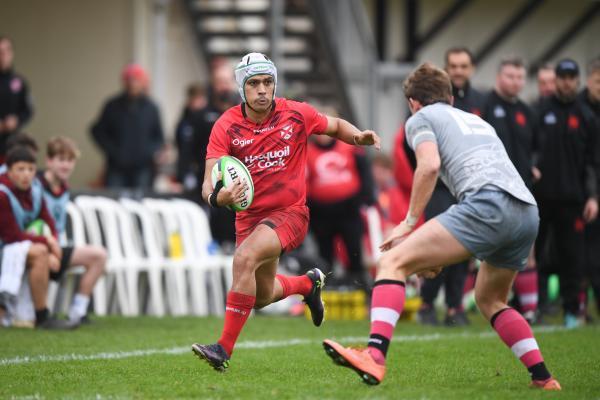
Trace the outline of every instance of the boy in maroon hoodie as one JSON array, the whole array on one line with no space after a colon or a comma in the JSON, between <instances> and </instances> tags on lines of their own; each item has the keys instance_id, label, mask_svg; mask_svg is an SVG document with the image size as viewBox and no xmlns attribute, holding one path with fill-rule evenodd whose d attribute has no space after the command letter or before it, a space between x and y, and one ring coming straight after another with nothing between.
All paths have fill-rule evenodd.
<instances>
[{"instance_id":1,"label":"boy in maroon hoodie","mask_svg":"<svg viewBox=\"0 0 600 400\"><path fill-rule=\"evenodd\" d=\"M49 271L58 271L61 254L61 249L56 239L56 231L54 222L45 205L40 183L35 179L36 167L35 155L28 149L24 147L15 147L7 155L6 162L8 169L5 174L0 175L0 245L0 263L5 264L2 258L11 256L10 251L11 245L23 242L30 242L25 261L36 318L35 327L49 329L69 329L75 326L65 321L51 318L47 306L47 296ZM43 220L51 230L53 236L43 236L27 233L26 228L31 222L38 219ZM0 293L0 315L4 316L13 294L4 291ZM3 269L3 273L7 274L14 271L7 271Z\"/></svg>"}]
</instances>

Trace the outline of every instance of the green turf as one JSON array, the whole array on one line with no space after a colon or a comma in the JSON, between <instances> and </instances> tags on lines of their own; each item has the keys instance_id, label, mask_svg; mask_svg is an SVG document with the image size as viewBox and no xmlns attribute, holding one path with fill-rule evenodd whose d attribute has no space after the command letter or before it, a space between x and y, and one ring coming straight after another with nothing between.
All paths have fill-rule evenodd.
<instances>
[{"instance_id":1,"label":"green turf","mask_svg":"<svg viewBox=\"0 0 600 400\"><path fill-rule=\"evenodd\" d=\"M326 322L322 328L314 328L305 318L280 318L259 316L251 318L240 339L240 343L304 339L302 343L285 347L236 349L229 371L222 374L214 371L187 351L192 342L213 342L220 331L222 321L215 318L97 318L94 324L72 332L45 332L22 329L0 329L0 398L161 398L294 399L301 398L324 399L399 399L537 399L587 399L600 398L600 328L588 327L572 331L541 332L537 337L551 371L558 377L563 387L561 393L545 393L527 388L528 376L524 368L494 335L486 323L479 319L469 329L427 328L404 322L399 324L396 334L410 339L394 343L390 351L387 378L381 386L373 387L364 386L354 372L334 365L321 348L320 341L327 337L365 337L368 332L368 322ZM56 361L47 357L65 355L92 355L150 349L175 349L174 354L161 353L117 359L68 360ZM34 361L8 365L6 361L25 356L33 357Z\"/></svg>"}]
</instances>

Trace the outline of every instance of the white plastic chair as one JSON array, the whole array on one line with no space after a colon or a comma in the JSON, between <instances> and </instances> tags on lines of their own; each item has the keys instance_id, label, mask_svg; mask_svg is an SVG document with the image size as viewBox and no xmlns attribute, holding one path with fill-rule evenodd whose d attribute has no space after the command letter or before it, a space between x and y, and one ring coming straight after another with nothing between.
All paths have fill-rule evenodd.
<instances>
[{"instance_id":1,"label":"white plastic chair","mask_svg":"<svg viewBox=\"0 0 600 400\"><path fill-rule=\"evenodd\" d=\"M231 269L232 257L212 253L209 249L213 241L206 213L195 203L187 200L175 199L172 203L172 207L178 215L182 229L182 236L185 256L190 265L190 289L192 300L192 311L198 315L205 315L204 312L208 312L207 301L213 306L211 314L224 315L225 296L222 278L223 274L226 280L225 285L230 288L232 274ZM206 287L208 282L210 288Z\"/></svg>"},{"instance_id":2,"label":"white plastic chair","mask_svg":"<svg viewBox=\"0 0 600 400\"><path fill-rule=\"evenodd\" d=\"M171 257L169 253L173 250L171 247L171 241L175 238L182 235L177 215L169 205L169 200L146 198L142 202L151 212L159 241L163 250L165 273L168 303L172 315L188 315L188 299L186 279L186 271L189 267L183 257L179 258Z\"/></svg>"},{"instance_id":3,"label":"white plastic chair","mask_svg":"<svg viewBox=\"0 0 600 400\"><path fill-rule=\"evenodd\" d=\"M63 281L60 285L54 282L50 282L48 293L48 304L51 312L66 312L69 306L75 290L75 285L76 281L75 276L85 273L85 268L81 266L76 266L68 269L65 277ZM69 201L66 208L71 227L71 237L68 238L65 231L61 243L69 243L74 247L79 247L87 244L85 236L85 228L83 218L80 211L74 203Z\"/></svg>"},{"instance_id":4,"label":"white plastic chair","mask_svg":"<svg viewBox=\"0 0 600 400\"><path fill-rule=\"evenodd\" d=\"M162 274L164 270L164 258L160 249L160 243L157 237L155 228L150 212L142 203L126 198L121 198L120 202L126 212L131 224L131 229L130 236L136 240L129 241L125 241L125 253L130 257L137 259L140 265L145 265L148 274L149 296L150 296L149 311L152 315L161 316L165 316L165 307L162 284ZM131 288L131 290L136 290L137 286Z\"/></svg>"},{"instance_id":5,"label":"white plastic chair","mask_svg":"<svg viewBox=\"0 0 600 400\"><path fill-rule=\"evenodd\" d=\"M75 203L81 211L89 237L89 243L105 247L108 252L108 259L106 267L106 274L98 280L94 289L94 310L97 315L107 315L112 300L109 295L113 282L116 289L116 303L122 314L129 316L132 312L129 305L125 278L123 272L125 261L123 254L116 215L106 205L99 197L82 195L75 198ZM102 236L104 232L104 242Z\"/></svg>"},{"instance_id":6,"label":"white plastic chair","mask_svg":"<svg viewBox=\"0 0 600 400\"><path fill-rule=\"evenodd\" d=\"M130 216L120 203L112 199L99 196L96 200L100 210L101 219L105 219L105 226L110 233L111 237L108 241L115 239L119 242L111 243L111 247L118 253L119 262L122 268L121 272L124 277L126 286L127 306L126 310L123 310L123 314L130 316L137 316L140 312L140 303L138 293L138 278L141 271L146 269L142 260L135 248L140 243L136 243L137 236L134 233L133 226L133 222ZM112 225L116 223L116 227Z\"/></svg>"}]
</instances>

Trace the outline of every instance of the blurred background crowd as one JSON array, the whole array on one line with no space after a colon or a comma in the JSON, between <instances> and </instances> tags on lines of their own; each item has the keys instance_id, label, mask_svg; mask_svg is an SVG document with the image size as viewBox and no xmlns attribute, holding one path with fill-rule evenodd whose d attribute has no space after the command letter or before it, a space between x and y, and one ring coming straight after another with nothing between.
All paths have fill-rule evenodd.
<instances>
[{"instance_id":1,"label":"blurred background crowd","mask_svg":"<svg viewBox=\"0 0 600 400\"><path fill-rule=\"evenodd\" d=\"M600 225L597 221L600 172L600 29L600 2L578 0L566 3L556 0L488 1L366 0L231 0L27 1L7 0L0 5L0 138L0 165L10 137L25 131L42 145L54 134L72 137L83 152L72 185L74 191L136 196L156 194L185 197L199 203L206 149L212 126L224 111L240 102L231 67L248 51L268 53L279 69L278 95L311 103L328 115L341 115L363 129L375 129L383 138L383 152L373 154L321 136L312 138L308 154L308 201L311 211L311 235L301 249L283 259L284 266L299 273L317 263L331 274L331 287L369 289L377 252L370 244L367 210L377 210L382 234L406 217L415 159L404 140L403 124L409 113L401 91L402 78L421 61L431 61L445 68L452 82L456 107L480 116L495 128L513 162L539 203L541 223L538 241L527 268L515 281L513 303L534 324L562 310L566 326L573 327L592 321L588 307L593 297L600 308ZM448 267L438 278L414 283L421 299L417 316L423 324L439 324L437 309L443 309L443 323L449 326L468 324L468 292L472 289L477 261ZM232 211L207 209L214 239L226 253L232 251L235 239ZM433 218L456 201L440 181L424 218Z\"/></svg>"}]
</instances>

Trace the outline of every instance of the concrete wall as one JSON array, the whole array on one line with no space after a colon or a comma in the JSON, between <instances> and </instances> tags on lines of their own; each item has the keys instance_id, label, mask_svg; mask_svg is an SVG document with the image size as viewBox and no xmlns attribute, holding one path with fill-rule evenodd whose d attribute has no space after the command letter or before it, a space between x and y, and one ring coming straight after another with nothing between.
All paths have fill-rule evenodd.
<instances>
[{"instance_id":1,"label":"concrete wall","mask_svg":"<svg viewBox=\"0 0 600 400\"><path fill-rule=\"evenodd\" d=\"M73 179L74 188L85 187L99 175L104 161L88 134L90 123L96 119L102 105L107 98L120 90L119 74L124 65L135 60L150 70L153 84L152 94L160 103L166 135L172 136L173 127L179 115L185 86L192 81L204 80L205 74L182 3L178 0L153 1L149 0L52 0L3 0L0 13L0 33L13 39L15 50L15 68L30 82L35 108L35 116L25 130L37 137L42 147L52 135L67 135L75 139L81 147L83 155ZM157 56L156 30L162 17L165 35ZM159 78L153 74L156 65L161 66ZM159 93L154 93L154 86L160 83Z\"/></svg>"}]
</instances>

